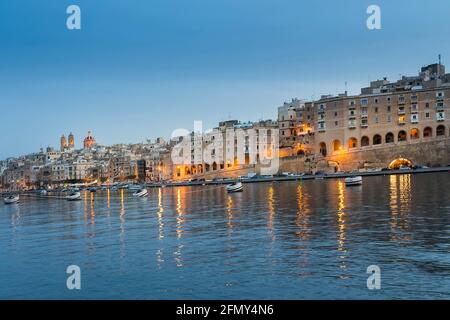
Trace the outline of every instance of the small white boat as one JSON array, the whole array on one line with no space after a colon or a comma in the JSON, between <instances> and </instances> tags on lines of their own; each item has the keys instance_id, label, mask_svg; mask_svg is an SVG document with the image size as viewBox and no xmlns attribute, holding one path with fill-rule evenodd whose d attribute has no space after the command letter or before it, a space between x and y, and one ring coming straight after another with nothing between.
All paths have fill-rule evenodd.
<instances>
[{"instance_id":1,"label":"small white boat","mask_svg":"<svg viewBox=\"0 0 450 320\"><path fill-rule=\"evenodd\" d=\"M69 201L74 201L81 200L81 193L79 192L73 192L71 193L67 196L64 198Z\"/></svg>"},{"instance_id":2,"label":"small white boat","mask_svg":"<svg viewBox=\"0 0 450 320\"><path fill-rule=\"evenodd\" d=\"M19 195L12 195L6 198L4 198L4 203L7 204L11 204L18 203L20 199Z\"/></svg>"},{"instance_id":3,"label":"small white boat","mask_svg":"<svg viewBox=\"0 0 450 320\"><path fill-rule=\"evenodd\" d=\"M362 185L362 176L352 176L354 177L349 177L345 178L345 182L346 186Z\"/></svg>"},{"instance_id":4,"label":"small white boat","mask_svg":"<svg viewBox=\"0 0 450 320\"><path fill-rule=\"evenodd\" d=\"M227 185L226 189L228 193L241 192L243 191L243 184L240 182L235 182L235 183L228 185Z\"/></svg>"},{"instance_id":5,"label":"small white boat","mask_svg":"<svg viewBox=\"0 0 450 320\"><path fill-rule=\"evenodd\" d=\"M134 194L133 192L133 196L140 197L144 197L148 195L148 190L144 188L145 189L141 189L137 191Z\"/></svg>"}]
</instances>

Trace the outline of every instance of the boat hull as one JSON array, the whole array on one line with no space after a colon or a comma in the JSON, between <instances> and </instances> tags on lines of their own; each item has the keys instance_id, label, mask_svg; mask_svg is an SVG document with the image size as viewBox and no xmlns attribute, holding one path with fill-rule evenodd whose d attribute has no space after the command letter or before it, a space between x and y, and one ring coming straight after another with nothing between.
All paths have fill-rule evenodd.
<instances>
[{"instance_id":1,"label":"boat hull","mask_svg":"<svg viewBox=\"0 0 450 320\"><path fill-rule=\"evenodd\" d=\"M353 186L362 185L362 178L361 176L357 176L355 177L350 177L345 179L345 185L348 186Z\"/></svg>"},{"instance_id":2,"label":"boat hull","mask_svg":"<svg viewBox=\"0 0 450 320\"><path fill-rule=\"evenodd\" d=\"M18 203L19 201L19 197L16 197L12 198L5 198L4 200L4 204L8 205Z\"/></svg>"},{"instance_id":3,"label":"boat hull","mask_svg":"<svg viewBox=\"0 0 450 320\"><path fill-rule=\"evenodd\" d=\"M228 193L232 193L241 192L243 191L243 185L242 183L238 183L236 184L228 185L226 188Z\"/></svg>"}]
</instances>

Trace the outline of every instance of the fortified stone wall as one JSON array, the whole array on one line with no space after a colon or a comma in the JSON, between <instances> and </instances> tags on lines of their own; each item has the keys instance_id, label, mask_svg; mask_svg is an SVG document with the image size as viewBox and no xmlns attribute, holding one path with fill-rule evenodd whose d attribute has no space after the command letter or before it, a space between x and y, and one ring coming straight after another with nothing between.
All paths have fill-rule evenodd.
<instances>
[{"instance_id":1,"label":"fortified stone wall","mask_svg":"<svg viewBox=\"0 0 450 320\"><path fill-rule=\"evenodd\" d=\"M340 171L349 171L366 168L386 168L394 159L403 158L410 160L413 165L425 165L429 166L438 165L450 165L450 138L445 137L441 139L425 142L413 143L409 142L386 145L364 147L359 150L344 151L336 152L332 155L325 157L315 157L309 164L307 158L301 157L280 158L280 172L308 172L323 171L327 172Z\"/></svg>"}]
</instances>

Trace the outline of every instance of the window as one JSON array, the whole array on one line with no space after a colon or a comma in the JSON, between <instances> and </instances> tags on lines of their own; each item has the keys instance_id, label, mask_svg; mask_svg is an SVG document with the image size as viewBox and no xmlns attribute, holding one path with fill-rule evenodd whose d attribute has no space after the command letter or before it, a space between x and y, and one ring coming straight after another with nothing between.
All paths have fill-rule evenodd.
<instances>
[{"instance_id":1,"label":"window","mask_svg":"<svg viewBox=\"0 0 450 320\"><path fill-rule=\"evenodd\" d=\"M334 116L337 117L338 115L338 113L336 112L334 112Z\"/></svg>"},{"instance_id":2,"label":"window","mask_svg":"<svg viewBox=\"0 0 450 320\"><path fill-rule=\"evenodd\" d=\"M338 126L338 121L335 121L335 126Z\"/></svg>"},{"instance_id":3,"label":"window","mask_svg":"<svg viewBox=\"0 0 450 320\"><path fill-rule=\"evenodd\" d=\"M387 106L387 112L391 112L391 106Z\"/></svg>"},{"instance_id":4,"label":"window","mask_svg":"<svg viewBox=\"0 0 450 320\"><path fill-rule=\"evenodd\" d=\"M378 104L379 103L379 99L377 98L375 98L374 101L375 104Z\"/></svg>"},{"instance_id":5,"label":"window","mask_svg":"<svg viewBox=\"0 0 450 320\"><path fill-rule=\"evenodd\" d=\"M378 107L375 107L375 113L378 113Z\"/></svg>"},{"instance_id":6,"label":"window","mask_svg":"<svg viewBox=\"0 0 450 320\"><path fill-rule=\"evenodd\" d=\"M428 102L425 104L425 108L429 108L429 103Z\"/></svg>"},{"instance_id":7,"label":"window","mask_svg":"<svg viewBox=\"0 0 450 320\"><path fill-rule=\"evenodd\" d=\"M362 100L361 98L361 105L363 106L367 106L368 104L368 99L367 98L363 98Z\"/></svg>"},{"instance_id":8,"label":"window","mask_svg":"<svg viewBox=\"0 0 450 320\"><path fill-rule=\"evenodd\" d=\"M379 123L379 119L377 115L375 118L375 123Z\"/></svg>"},{"instance_id":9,"label":"window","mask_svg":"<svg viewBox=\"0 0 450 320\"><path fill-rule=\"evenodd\" d=\"M425 113L425 118L430 118L430 113L428 112Z\"/></svg>"},{"instance_id":10,"label":"window","mask_svg":"<svg viewBox=\"0 0 450 320\"><path fill-rule=\"evenodd\" d=\"M389 122L389 124L392 120L391 115L388 115L387 118L387 122Z\"/></svg>"}]
</instances>

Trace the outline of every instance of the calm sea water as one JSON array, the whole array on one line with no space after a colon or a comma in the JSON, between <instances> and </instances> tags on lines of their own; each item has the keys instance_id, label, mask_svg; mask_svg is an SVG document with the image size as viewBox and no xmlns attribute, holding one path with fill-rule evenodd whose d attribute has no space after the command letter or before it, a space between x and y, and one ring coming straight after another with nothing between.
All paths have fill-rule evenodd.
<instances>
[{"instance_id":1,"label":"calm sea water","mask_svg":"<svg viewBox=\"0 0 450 320\"><path fill-rule=\"evenodd\" d=\"M68 202L56 199L35 199L23 197L20 205L0 206L0 298L77 299L105 298L110 299L338 299L379 299L384 298L407 299L450 299L450 173L367 177L361 187L345 187L343 180L321 180L297 182L247 184L243 193L228 195L222 186L190 187L151 189L148 199L133 198L127 191L85 193L83 202ZM81 291L69 291L66 286L66 267L77 264L81 269ZM381 290L367 290L368 265L378 265L381 269Z\"/></svg>"}]
</instances>

